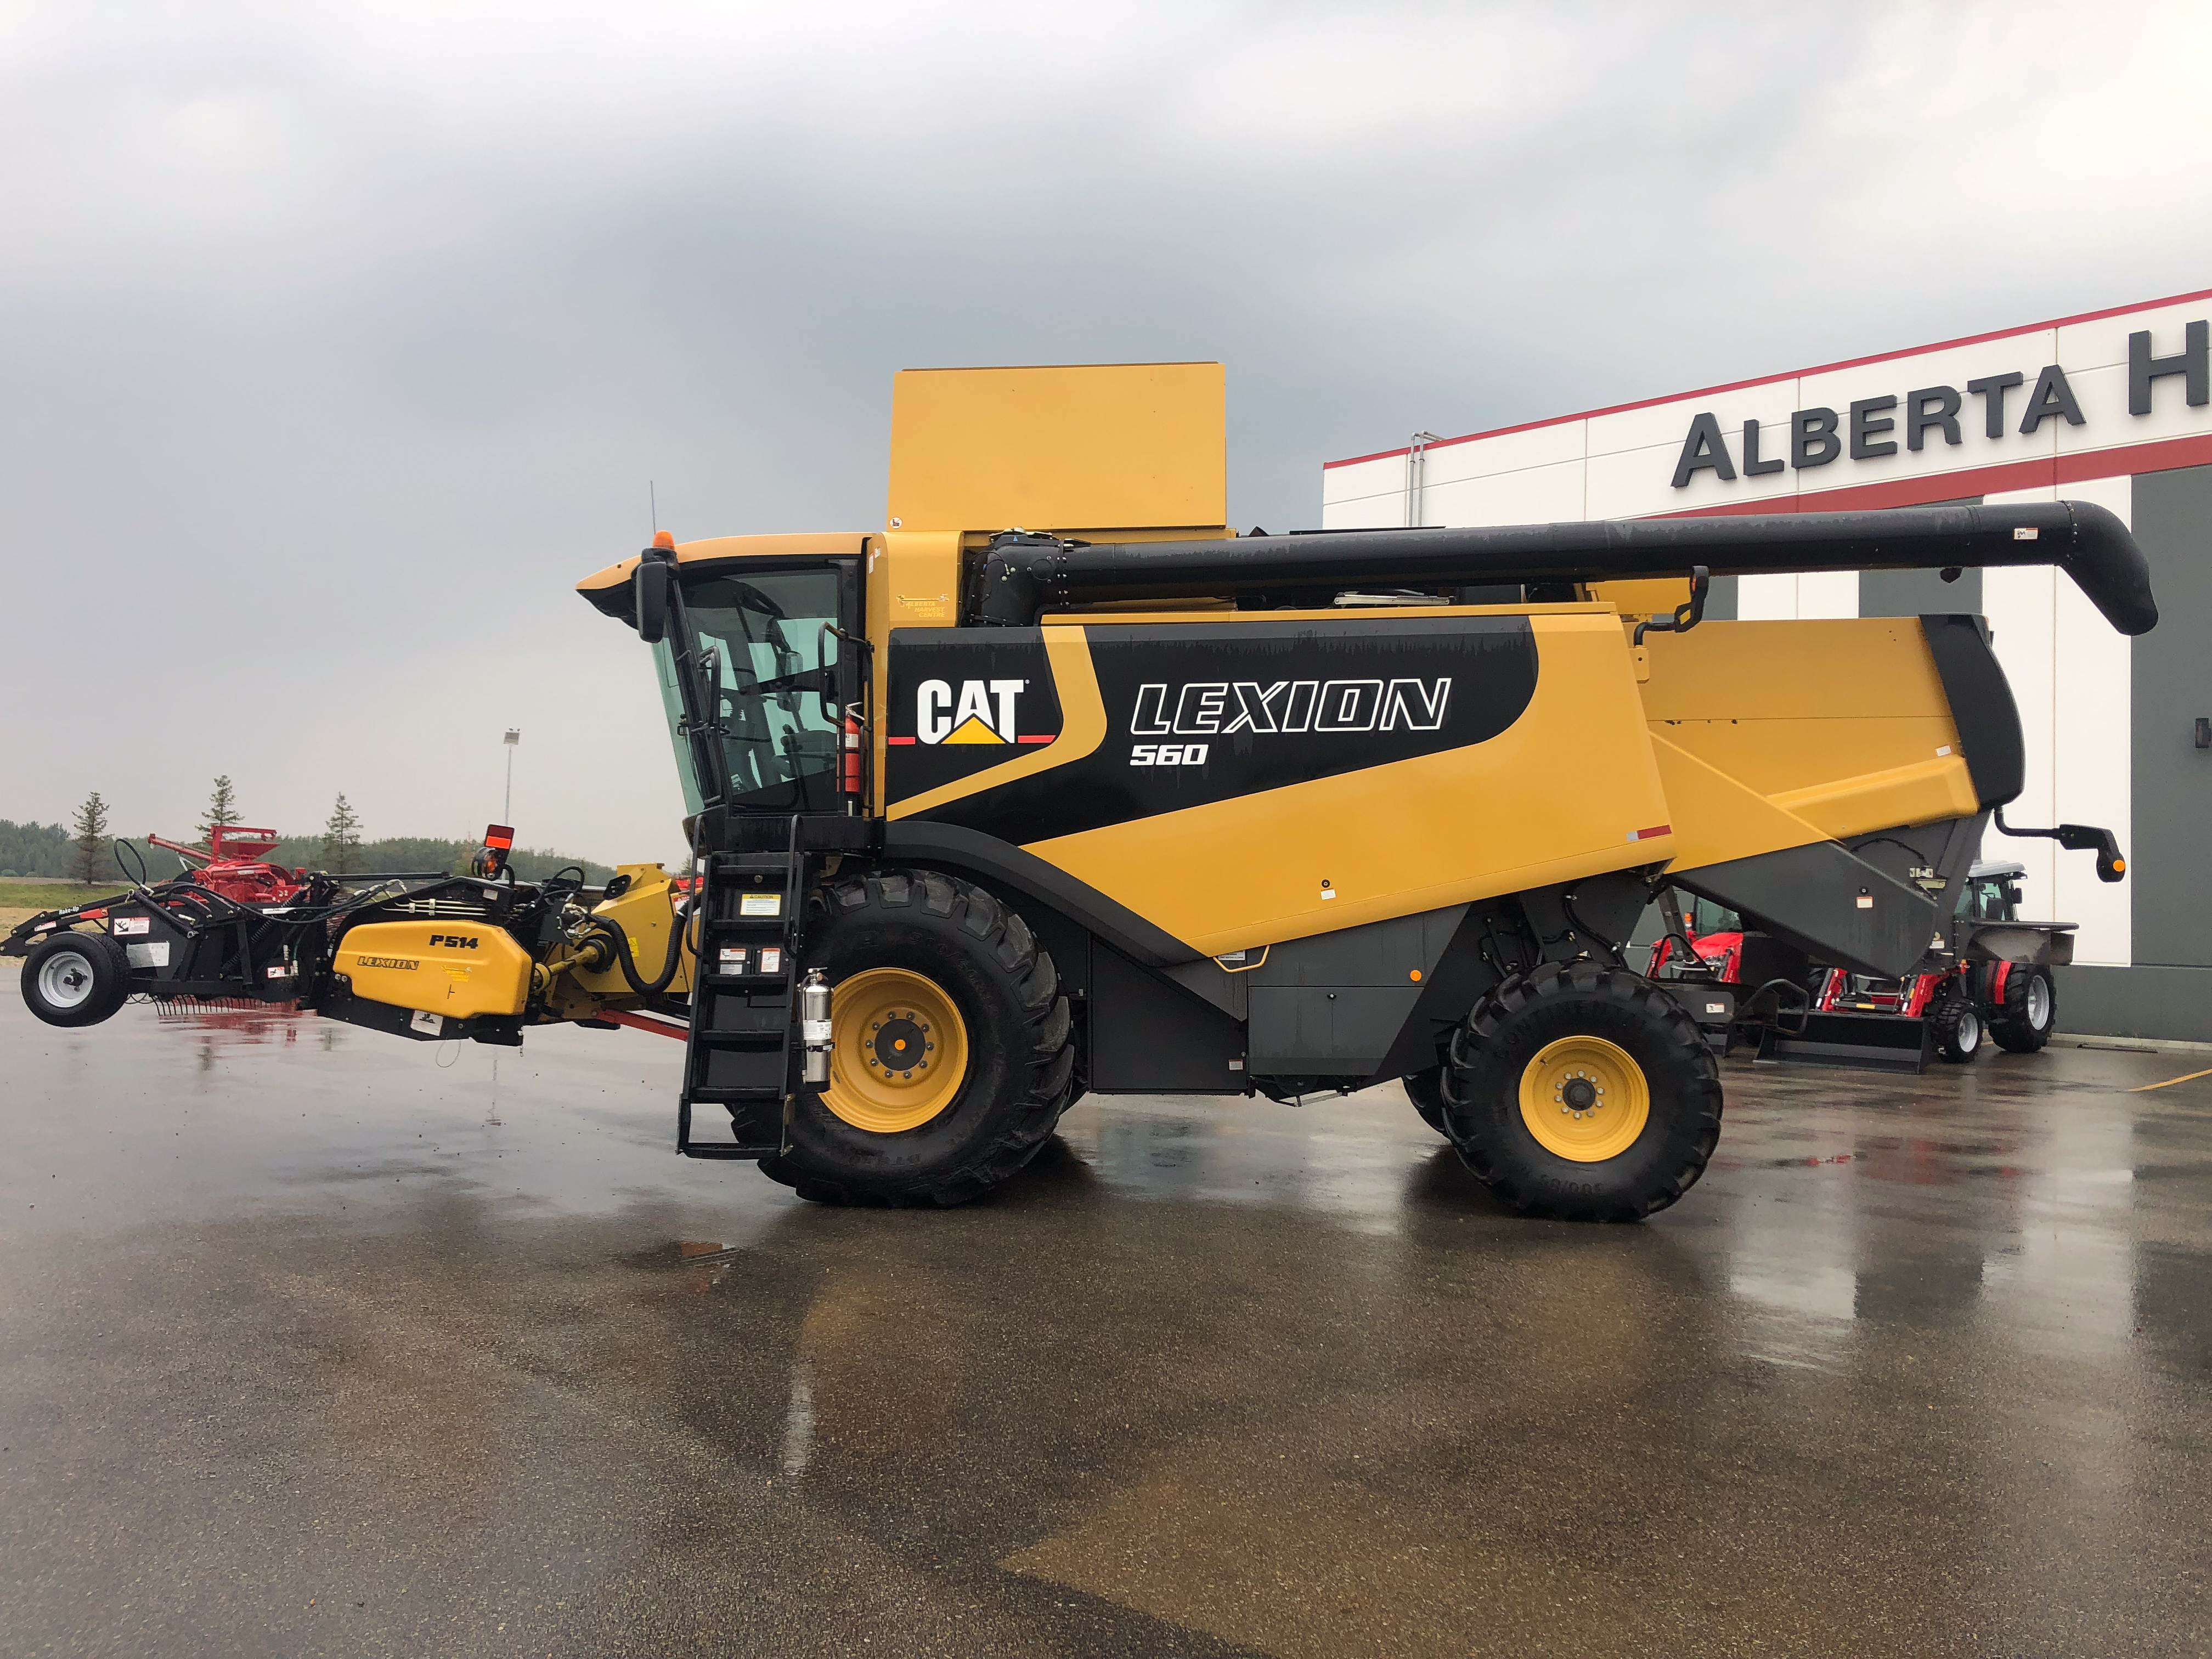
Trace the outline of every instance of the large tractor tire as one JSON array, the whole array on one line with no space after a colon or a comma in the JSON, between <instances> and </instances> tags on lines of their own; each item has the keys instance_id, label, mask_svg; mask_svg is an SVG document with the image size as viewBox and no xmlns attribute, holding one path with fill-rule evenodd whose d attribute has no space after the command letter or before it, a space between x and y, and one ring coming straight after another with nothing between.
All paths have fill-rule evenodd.
<instances>
[{"instance_id":1,"label":"large tractor tire","mask_svg":"<svg viewBox=\"0 0 2212 1659\"><path fill-rule=\"evenodd\" d=\"M2045 969L2015 965L2008 975L2002 1006L1989 1020L1989 1033L2001 1047L2014 1054L2039 1052L2047 1043L2055 1027L2056 994L2051 977Z\"/></svg>"},{"instance_id":2,"label":"large tractor tire","mask_svg":"<svg viewBox=\"0 0 2212 1659\"><path fill-rule=\"evenodd\" d=\"M805 965L821 969L832 987L831 1083L824 1091L803 1092L794 1100L787 1152L760 1162L764 1171L816 1202L882 1206L957 1205L974 1199L1020 1170L1047 1140L1071 1091L1075 1058L1069 1010L1052 962L1022 920L984 890L937 872L893 871L833 884L809 932Z\"/></svg>"},{"instance_id":3,"label":"large tractor tire","mask_svg":"<svg viewBox=\"0 0 2212 1659\"><path fill-rule=\"evenodd\" d=\"M1981 1013L1971 997L1952 994L1938 1003L1928 1018L1937 1056L1951 1064L1968 1064L1974 1060L1981 1051L1984 1027Z\"/></svg>"},{"instance_id":4,"label":"large tractor tire","mask_svg":"<svg viewBox=\"0 0 2212 1659\"><path fill-rule=\"evenodd\" d=\"M121 1007L130 994L130 969L125 949L105 933L71 930L58 933L34 945L27 953L21 979L22 996L33 1013L46 1024L64 1028L88 1026L105 1021Z\"/></svg>"},{"instance_id":5,"label":"large tractor tire","mask_svg":"<svg viewBox=\"0 0 2212 1659\"><path fill-rule=\"evenodd\" d=\"M1449 1135L1445 1117L1446 1105L1441 1078L1443 1067L1440 1066L1408 1075L1401 1080L1405 1091L1422 1120L1440 1134Z\"/></svg>"},{"instance_id":6,"label":"large tractor tire","mask_svg":"<svg viewBox=\"0 0 2212 1659\"><path fill-rule=\"evenodd\" d=\"M1723 1105L1717 1065L1695 1020L1652 982L1626 969L1579 961L1544 965L1499 984L1455 1031L1443 1079L1446 1130L1468 1169L1496 1196L1521 1212L1567 1221L1637 1220L1674 1204L1701 1176L1718 1139Z\"/></svg>"}]
</instances>

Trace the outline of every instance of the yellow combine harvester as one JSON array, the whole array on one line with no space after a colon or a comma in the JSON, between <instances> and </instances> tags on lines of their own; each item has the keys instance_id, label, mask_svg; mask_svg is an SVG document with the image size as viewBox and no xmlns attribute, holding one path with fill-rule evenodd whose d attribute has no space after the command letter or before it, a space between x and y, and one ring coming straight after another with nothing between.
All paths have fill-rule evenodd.
<instances>
[{"instance_id":1,"label":"yellow combine harvester","mask_svg":"<svg viewBox=\"0 0 2212 1659\"><path fill-rule=\"evenodd\" d=\"M604 895L487 877L311 893L312 930L274 918L241 962L156 888L110 908L110 935L179 934L161 968L108 959L114 940L45 923L25 984L68 958L89 1017L130 991L191 996L240 984L276 949L322 1012L413 1035L516 1042L526 1024L680 1014L687 1048L678 1146L691 1155L750 1158L809 1198L860 1203L959 1203L1018 1171L1083 1093L1326 1095L1398 1078L1486 1186L1525 1211L1585 1219L1638 1218L1674 1201L1700 1176L1720 1132L1722 1089L1705 1029L1745 1015L1717 986L1650 981L1627 966L1624 942L1662 889L1703 894L1806 959L1894 977L1926 954L1995 810L2020 791L2023 749L2012 697L1978 617L1745 623L1702 620L1711 574L2057 563L2124 632L2155 623L2143 559L2112 515L2087 504L1239 537L1226 528L1221 368L1173 365L908 372L896 379L887 529L659 543L581 582L583 597L652 644L690 813L696 891L680 900L658 866L628 866Z\"/></svg>"}]
</instances>

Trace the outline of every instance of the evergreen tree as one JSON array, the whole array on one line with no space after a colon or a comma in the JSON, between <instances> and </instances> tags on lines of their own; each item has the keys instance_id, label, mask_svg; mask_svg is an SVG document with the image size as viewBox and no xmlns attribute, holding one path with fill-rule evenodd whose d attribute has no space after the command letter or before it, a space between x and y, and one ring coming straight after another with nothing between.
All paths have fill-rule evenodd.
<instances>
[{"instance_id":1,"label":"evergreen tree","mask_svg":"<svg viewBox=\"0 0 2212 1659\"><path fill-rule=\"evenodd\" d=\"M100 878L108 850L108 821L106 804L96 790L89 794L76 813L72 824L76 831L71 870L76 880L89 884Z\"/></svg>"},{"instance_id":2,"label":"evergreen tree","mask_svg":"<svg viewBox=\"0 0 2212 1659\"><path fill-rule=\"evenodd\" d=\"M212 830L236 824L240 822L240 816L236 809L234 786L227 775L219 775L214 781L212 793L202 826L203 843L212 846Z\"/></svg>"},{"instance_id":3,"label":"evergreen tree","mask_svg":"<svg viewBox=\"0 0 2212 1659\"><path fill-rule=\"evenodd\" d=\"M322 847L323 864L328 872L343 874L351 872L362 842L359 819L343 793L339 793L326 825Z\"/></svg>"}]
</instances>

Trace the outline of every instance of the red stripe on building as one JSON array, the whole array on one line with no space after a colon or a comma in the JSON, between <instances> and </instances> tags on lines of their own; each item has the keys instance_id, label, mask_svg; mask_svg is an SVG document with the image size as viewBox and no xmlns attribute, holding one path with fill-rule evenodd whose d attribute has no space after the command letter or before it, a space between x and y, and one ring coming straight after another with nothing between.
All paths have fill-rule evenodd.
<instances>
[{"instance_id":1,"label":"red stripe on building","mask_svg":"<svg viewBox=\"0 0 2212 1659\"><path fill-rule=\"evenodd\" d=\"M892 745L910 745L915 744L918 739L910 736L887 736L886 743Z\"/></svg>"},{"instance_id":2,"label":"red stripe on building","mask_svg":"<svg viewBox=\"0 0 2212 1659\"><path fill-rule=\"evenodd\" d=\"M1424 446L1426 451L1582 420L1892 361L2121 315L2212 298L2211 289L1934 343L1915 348L1847 359L1790 372L1747 379L1444 439ZM1410 446L1323 463L1324 470L1409 454Z\"/></svg>"},{"instance_id":3,"label":"red stripe on building","mask_svg":"<svg viewBox=\"0 0 2212 1659\"><path fill-rule=\"evenodd\" d=\"M1789 495L1729 501L1647 516L1656 518L1866 510L1900 507L2185 467L2212 464L2212 434L2201 434L2091 451Z\"/></svg>"},{"instance_id":4,"label":"red stripe on building","mask_svg":"<svg viewBox=\"0 0 2212 1659\"><path fill-rule=\"evenodd\" d=\"M1042 735L1023 735L1017 738L1017 743L1022 744L1046 744L1054 741L1056 734L1045 734Z\"/></svg>"}]
</instances>

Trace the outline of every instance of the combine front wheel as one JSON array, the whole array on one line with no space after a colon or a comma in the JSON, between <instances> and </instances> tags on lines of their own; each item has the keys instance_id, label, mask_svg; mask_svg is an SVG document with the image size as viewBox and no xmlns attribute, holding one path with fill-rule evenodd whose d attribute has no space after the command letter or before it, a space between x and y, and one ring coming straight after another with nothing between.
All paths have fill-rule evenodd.
<instances>
[{"instance_id":1,"label":"combine front wheel","mask_svg":"<svg viewBox=\"0 0 2212 1659\"><path fill-rule=\"evenodd\" d=\"M1526 1212L1571 1220L1635 1220L1672 1204L1700 1177L1717 1139L1723 1107L1717 1066L1698 1027L1674 1000L1634 973L1585 961L1543 966L1500 984L1455 1033L1443 1078L1446 1130L1470 1170L1504 1201Z\"/></svg>"},{"instance_id":2,"label":"combine front wheel","mask_svg":"<svg viewBox=\"0 0 2212 1659\"><path fill-rule=\"evenodd\" d=\"M837 884L811 933L805 966L823 969L832 988L831 1083L823 1091L801 1094L794 1103L787 1153L761 1161L763 1171L816 1201L900 1206L959 1204L1017 1172L1047 1139L1071 1089L1074 1058L1069 1010L1052 962L1023 921L982 890L933 872L892 872Z\"/></svg>"}]
</instances>

